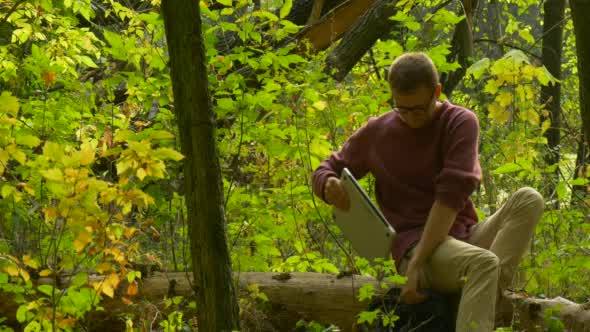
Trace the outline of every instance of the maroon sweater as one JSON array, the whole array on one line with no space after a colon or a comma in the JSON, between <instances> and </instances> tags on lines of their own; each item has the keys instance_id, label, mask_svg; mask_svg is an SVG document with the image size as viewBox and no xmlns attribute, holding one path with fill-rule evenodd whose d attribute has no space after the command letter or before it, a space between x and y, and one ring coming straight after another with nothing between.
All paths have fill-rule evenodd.
<instances>
[{"instance_id":1,"label":"maroon sweater","mask_svg":"<svg viewBox=\"0 0 590 332\"><path fill-rule=\"evenodd\" d=\"M313 191L323 199L324 186L328 177L335 176L339 177L343 168L347 167L358 180L370 172L374 175L377 201L384 215L397 233L392 245L392 257L398 265L407 249L419 240L431 208L435 200L457 210L458 214L449 234L460 240L465 240L470 236L471 228L478 221L474 206L469 197L479 184L481 177L481 170L478 158L478 143L479 127L477 117L472 111L444 101L439 110L435 113L433 121L426 127L415 129L411 128L404 123L396 112L391 111L376 118L371 118L368 123L354 133L345 143L340 151L334 153L319 166L313 174Z\"/></svg>"}]
</instances>

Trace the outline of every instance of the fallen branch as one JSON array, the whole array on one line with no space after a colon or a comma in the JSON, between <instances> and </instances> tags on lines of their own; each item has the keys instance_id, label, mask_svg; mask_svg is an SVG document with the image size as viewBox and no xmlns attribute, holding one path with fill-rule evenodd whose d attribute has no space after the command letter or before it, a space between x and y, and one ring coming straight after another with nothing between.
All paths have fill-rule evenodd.
<instances>
[{"instance_id":1,"label":"fallen branch","mask_svg":"<svg viewBox=\"0 0 590 332\"><path fill-rule=\"evenodd\" d=\"M257 284L259 288L268 298L272 313L267 316L275 330L281 331L292 330L298 320L302 319L339 326L342 331L352 331L352 327L358 313L367 307L369 303L358 301L359 288L365 284L372 283L379 294L378 282L374 278L363 276L350 276L339 278L335 275L318 273L300 272L285 274L265 272L234 273L235 280L241 290L247 289L248 285ZM519 293L507 293L503 295L513 303L520 327L526 331L542 331L545 324L545 311L551 308L554 312L553 316L562 321L568 331L590 331L590 305L577 304L561 297L550 299L538 299ZM146 302L151 303L153 307L161 307L164 298L177 295L191 297L194 293L191 288L185 273L157 273L153 277L142 279L138 295L133 299L135 303ZM112 299L108 298L101 303L105 311L91 313L88 318L89 330L98 331L107 329L117 330L125 323L118 317L124 313L132 312L134 307L124 304L119 295ZM0 293L0 317L5 316L13 323L17 307L13 302L11 307L6 299L10 299L9 295ZM117 294L124 294L127 286L122 283ZM50 279L40 279L40 283L51 283Z\"/></svg>"}]
</instances>

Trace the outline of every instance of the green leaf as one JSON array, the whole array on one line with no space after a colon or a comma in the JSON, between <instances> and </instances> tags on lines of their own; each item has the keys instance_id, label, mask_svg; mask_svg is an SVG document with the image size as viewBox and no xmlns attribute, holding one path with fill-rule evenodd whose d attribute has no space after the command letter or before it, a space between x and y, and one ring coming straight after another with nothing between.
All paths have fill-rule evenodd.
<instances>
[{"instance_id":1,"label":"green leaf","mask_svg":"<svg viewBox=\"0 0 590 332\"><path fill-rule=\"evenodd\" d=\"M40 285L39 287L38 285L38 290L42 293L48 296L52 296L53 288L53 286L49 285Z\"/></svg>"},{"instance_id":2,"label":"green leaf","mask_svg":"<svg viewBox=\"0 0 590 332\"><path fill-rule=\"evenodd\" d=\"M0 114L5 113L15 116L17 115L19 109L19 105L18 100L16 97L12 96L10 92L6 91L3 91L0 95Z\"/></svg>"},{"instance_id":3,"label":"green leaf","mask_svg":"<svg viewBox=\"0 0 590 332\"><path fill-rule=\"evenodd\" d=\"M569 183L574 186L579 186L588 184L588 179L584 178L576 178Z\"/></svg>"},{"instance_id":4,"label":"green leaf","mask_svg":"<svg viewBox=\"0 0 590 332\"><path fill-rule=\"evenodd\" d=\"M522 168L519 164L513 163L508 163L499 167L492 172L495 174L506 174L516 172L522 170Z\"/></svg>"},{"instance_id":5,"label":"green leaf","mask_svg":"<svg viewBox=\"0 0 590 332\"><path fill-rule=\"evenodd\" d=\"M559 82L561 81L551 74L545 66L541 66L540 68L539 66L535 72L537 78L542 85L546 86L550 83L556 84L554 83Z\"/></svg>"},{"instance_id":6,"label":"green leaf","mask_svg":"<svg viewBox=\"0 0 590 332\"><path fill-rule=\"evenodd\" d=\"M5 199L9 197L11 193L15 191L15 189L13 186L6 184L4 184L1 189L0 193L4 199Z\"/></svg>"},{"instance_id":7,"label":"green leaf","mask_svg":"<svg viewBox=\"0 0 590 332\"><path fill-rule=\"evenodd\" d=\"M522 38L529 43L533 44L535 41L535 40L529 29L520 29L518 32L520 37Z\"/></svg>"},{"instance_id":8,"label":"green leaf","mask_svg":"<svg viewBox=\"0 0 590 332\"><path fill-rule=\"evenodd\" d=\"M9 278L7 274L0 272L0 284L4 284L8 283Z\"/></svg>"},{"instance_id":9,"label":"green leaf","mask_svg":"<svg viewBox=\"0 0 590 332\"><path fill-rule=\"evenodd\" d=\"M559 183L556 188L556 192L559 199L562 200L566 198L568 192L568 188L566 182L564 181L559 182Z\"/></svg>"},{"instance_id":10,"label":"green leaf","mask_svg":"<svg viewBox=\"0 0 590 332\"><path fill-rule=\"evenodd\" d=\"M374 320L376 319L378 315L381 311L380 309L377 309L373 311L364 311L359 314L359 318L357 319L357 323L362 324L364 323L373 324Z\"/></svg>"},{"instance_id":11,"label":"green leaf","mask_svg":"<svg viewBox=\"0 0 590 332\"><path fill-rule=\"evenodd\" d=\"M79 58L80 62L84 64L89 67L94 68L98 68L98 66L96 64L90 57L86 56L80 56Z\"/></svg>"},{"instance_id":12,"label":"green leaf","mask_svg":"<svg viewBox=\"0 0 590 332\"><path fill-rule=\"evenodd\" d=\"M520 50L516 50L514 49L505 54L503 58L509 59L513 61L517 64L520 64L525 63L530 64L530 61L528 57L525 53Z\"/></svg>"},{"instance_id":13,"label":"green leaf","mask_svg":"<svg viewBox=\"0 0 590 332\"><path fill-rule=\"evenodd\" d=\"M231 7L232 5L232 0L215 0L219 3L225 6Z\"/></svg>"},{"instance_id":14,"label":"green leaf","mask_svg":"<svg viewBox=\"0 0 590 332\"><path fill-rule=\"evenodd\" d=\"M63 174L60 168L54 168L53 169L43 170L40 171L41 175L43 175L47 180L57 182L63 182Z\"/></svg>"},{"instance_id":15,"label":"green leaf","mask_svg":"<svg viewBox=\"0 0 590 332\"><path fill-rule=\"evenodd\" d=\"M25 135L21 136L17 136L16 139L17 144L26 146L32 148L37 146L41 143L40 139L33 135Z\"/></svg>"},{"instance_id":16,"label":"green leaf","mask_svg":"<svg viewBox=\"0 0 590 332\"><path fill-rule=\"evenodd\" d=\"M373 284L369 284L371 283L363 285L359 290L359 293L358 298L360 301L369 300L372 298L375 292L375 290Z\"/></svg>"},{"instance_id":17,"label":"green leaf","mask_svg":"<svg viewBox=\"0 0 590 332\"><path fill-rule=\"evenodd\" d=\"M174 139L174 135L171 133L167 131L163 130L153 130L155 131L151 131L148 136L152 139L163 140L165 140Z\"/></svg>"},{"instance_id":18,"label":"green leaf","mask_svg":"<svg viewBox=\"0 0 590 332\"><path fill-rule=\"evenodd\" d=\"M467 76L472 75L474 79L479 79L488 68L489 68L490 64L490 59L488 58L483 58L478 61L474 63L466 70L466 74Z\"/></svg>"},{"instance_id":19,"label":"green leaf","mask_svg":"<svg viewBox=\"0 0 590 332\"><path fill-rule=\"evenodd\" d=\"M17 319L19 323L24 323L26 320L26 315L28 311L27 306L27 304L22 304L24 305L20 305L17 311L16 316Z\"/></svg>"},{"instance_id":20,"label":"green leaf","mask_svg":"<svg viewBox=\"0 0 590 332\"><path fill-rule=\"evenodd\" d=\"M159 148L154 151L154 156L160 159L167 160L171 160L178 161L184 158L184 156L180 153L170 148Z\"/></svg>"},{"instance_id":21,"label":"green leaf","mask_svg":"<svg viewBox=\"0 0 590 332\"><path fill-rule=\"evenodd\" d=\"M280 15L279 15L281 19L286 17L289 13L291 11L292 5L292 0L285 0L283 5L281 9L280 10Z\"/></svg>"},{"instance_id":22,"label":"green leaf","mask_svg":"<svg viewBox=\"0 0 590 332\"><path fill-rule=\"evenodd\" d=\"M25 327L24 332L38 332L42 331L41 325L36 321L32 321Z\"/></svg>"},{"instance_id":23,"label":"green leaf","mask_svg":"<svg viewBox=\"0 0 590 332\"><path fill-rule=\"evenodd\" d=\"M61 160L63 156L63 148L58 144L57 143L49 141L45 143L43 150L43 155L49 159L52 160L61 161Z\"/></svg>"},{"instance_id":24,"label":"green leaf","mask_svg":"<svg viewBox=\"0 0 590 332\"><path fill-rule=\"evenodd\" d=\"M455 25L463 20L465 17L464 15L460 16L457 15L451 11L450 11L446 9L442 8L434 15L433 20L435 23L442 24Z\"/></svg>"},{"instance_id":25,"label":"green leaf","mask_svg":"<svg viewBox=\"0 0 590 332\"><path fill-rule=\"evenodd\" d=\"M78 272L73 278L71 283L70 288L78 288L84 286L88 281L88 274L85 272Z\"/></svg>"}]
</instances>

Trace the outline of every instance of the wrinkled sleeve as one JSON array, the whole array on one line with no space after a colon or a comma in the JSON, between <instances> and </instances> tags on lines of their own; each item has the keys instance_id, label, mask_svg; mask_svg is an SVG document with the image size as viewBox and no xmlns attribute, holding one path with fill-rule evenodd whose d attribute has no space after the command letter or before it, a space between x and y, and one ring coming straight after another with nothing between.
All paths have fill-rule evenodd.
<instances>
[{"instance_id":1,"label":"wrinkled sleeve","mask_svg":"<svg viewBox=\"0 0 590 332\"><path fill-rule=\"evenodd\" d=\"M450 126L448 139L443 146L443 166L435 181L436 187L436 199L447 206L459 211L463 209L469 197L480 183L481 179L481 170L478 157L479 124L476 115L470 111L465 111L456 118Z\"/></svg>"},{"instance_id":2,"label":"wrinkled sleeve","mask_svg":"<svg viewBox=\"0 0 590 332\"><path fill-rule=\"evenodd\" d=\"M332 153L326 160L322 161L312 175L312 185L314 193L325 202L324 193L324 187L326 182L329 177L339 177L344 167L348 168L356 179L360 179L368 173L369 169L369 158L372 141L371 137L374 136L374 119L370 119L366 124L351 135L339 151Z\"/></svg>"}]
</instances>

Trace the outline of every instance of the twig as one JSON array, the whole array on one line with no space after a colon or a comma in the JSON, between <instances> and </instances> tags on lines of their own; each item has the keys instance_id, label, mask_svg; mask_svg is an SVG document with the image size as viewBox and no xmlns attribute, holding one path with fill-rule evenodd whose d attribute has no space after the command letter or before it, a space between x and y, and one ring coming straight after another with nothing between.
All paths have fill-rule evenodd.
<instances>
[{"instance_id":1,"label":"twig","mask_svg":"<svg viewBox=\"0 0 590 332\"><path fill-rule=\"evenodd\" d=\"M521 51L529 55L534 57L540 61L541 57L533 53L529 50L510 43L502 42L502 41L485 38L482 38L474 40L474 43L485 42L489 43L493 43L500 46L505 46L520 50Z\"/></svg>"},{"instance_id":2,"label":"twig","mask_svg":"<svg viewBox=\"0 0 590 332\"><path fill-rule=\"evenodd\" d=\"M15 2L12 7L8 10L7 14L0 20L0 25L2 25L7 21L9 17L13 12L17 10L20 5L26 1L24 0L20 0L16 2Z\"/></svg>"}]
</instances>

